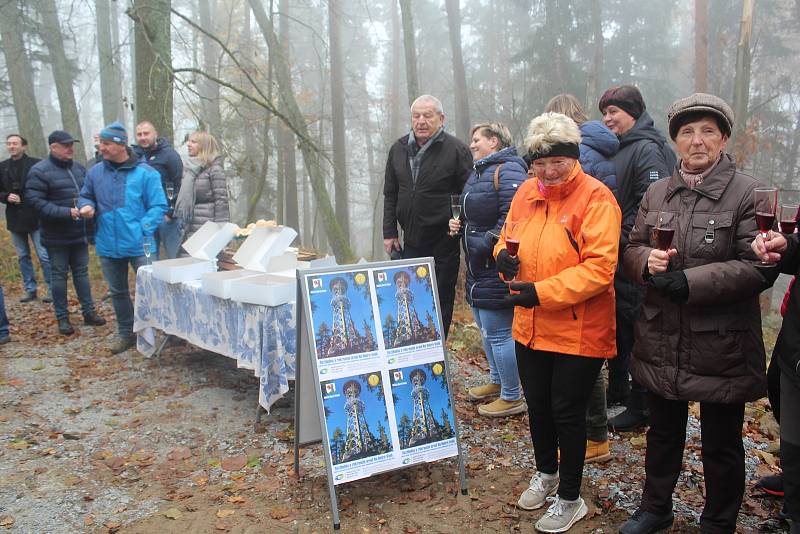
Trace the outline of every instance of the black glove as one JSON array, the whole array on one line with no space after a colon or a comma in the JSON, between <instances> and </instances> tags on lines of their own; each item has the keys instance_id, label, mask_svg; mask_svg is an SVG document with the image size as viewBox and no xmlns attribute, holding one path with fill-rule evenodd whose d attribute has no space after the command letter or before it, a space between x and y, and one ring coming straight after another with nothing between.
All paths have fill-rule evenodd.
<instances>
[{"instance_id":1,"label":"black glove","mask_svg":"<svg viewBox=\"0 0 800 534\"><path fill-rule=\"evenodd\" d=\"M652 286L663 295L669 298L674 302L681 303L685 303L689 297L689 290L688 281L683 271L669 271L671 272L658 273L654 275L649 279L648 284Z\"/></svg>"},{"instance_id":2,"label":"black glove","mask_svg":"<svg viewBox=\"0 0 800 534\"><path fill-rule=\"evenodd\" d=\"M510 281L518 274L520 261L517 256L511 256L506 249L502 249L497 255L496 260L497 270L504 276L505 280Z\"/></svg>"},{"instance_id":3,"label":"black glove","mask_svg":"<svg viewBox=\"0 0 800 534\"><path fill-rule=\"evenodd\" d=\"M526 282L512 282L509 286L512 290L520 292L516 294L511 294L504 297L504 301L509 304L515 306L519 306L529 308L539 305L539 300L534 283Z\"/></svg>"}]
</instances>

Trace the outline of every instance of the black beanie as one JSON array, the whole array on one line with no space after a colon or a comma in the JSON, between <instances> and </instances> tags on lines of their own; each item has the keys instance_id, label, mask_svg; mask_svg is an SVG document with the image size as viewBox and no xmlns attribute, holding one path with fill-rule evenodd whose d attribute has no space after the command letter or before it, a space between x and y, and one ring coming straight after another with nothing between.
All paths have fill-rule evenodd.
<instances>
[{"instance_id":1,"label":"black beanie","mask_svg":"<svg viewBox=\"0 0 800 534\"><path fill-rule=\"evenodd\" d=\"M559 156L572 158L576 160L580 158L580 152L579 145L575 143L558 143L551 146L548 151L528 152L528 159L532 162L538 159L548 157L555 157Z\"/></svg>"},{"instance_id":2,"label":"black beanie","mask_svg":"<svg viewBox=\"0 0 800 534\"><path fill-rule=\"evenodd\" d=\"M617 106L636 120L642 115L646 108L643 98L639 90L635 86L627 85L623 85L610 88L603 94L599 102L598 106L601 113L610 105Z\"/></svg>"}]
</instances>

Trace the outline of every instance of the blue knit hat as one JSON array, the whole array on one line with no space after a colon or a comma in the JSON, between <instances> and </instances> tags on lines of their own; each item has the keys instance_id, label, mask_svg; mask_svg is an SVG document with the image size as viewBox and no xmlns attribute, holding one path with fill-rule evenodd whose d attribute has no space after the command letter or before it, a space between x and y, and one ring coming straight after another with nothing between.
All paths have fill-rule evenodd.
<instances>
[{"instance_id":1,"label":"blue knit hat","mask_svg":"<svg viewBox=\"0 0 800 534\"><path fill-rule=\"evenodd\" d=\"M127 145L128 141L128 136L125 127L119 121L115 121L105 127L99 134L100 139L124 145Z\"/></svg>"}]
</instances>

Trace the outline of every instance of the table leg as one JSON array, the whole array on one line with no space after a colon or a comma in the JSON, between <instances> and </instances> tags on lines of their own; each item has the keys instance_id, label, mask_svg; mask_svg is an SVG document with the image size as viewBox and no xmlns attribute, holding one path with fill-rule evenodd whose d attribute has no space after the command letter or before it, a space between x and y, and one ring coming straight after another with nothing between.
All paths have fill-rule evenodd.
<instances>
[{"instance_id":1,"label":"table leg","mask_svg":"<svg viewBox=\"0 0 800 534\"><path fill-rule=\"evenodd\" d=\"M171 336L167 334L165 334L165 336L161 343L153 355L153 356L156 360L159 367L160 370L161 368L161 362L160 357L161 353L165 346Z\"/></svg>"}]
</instances>

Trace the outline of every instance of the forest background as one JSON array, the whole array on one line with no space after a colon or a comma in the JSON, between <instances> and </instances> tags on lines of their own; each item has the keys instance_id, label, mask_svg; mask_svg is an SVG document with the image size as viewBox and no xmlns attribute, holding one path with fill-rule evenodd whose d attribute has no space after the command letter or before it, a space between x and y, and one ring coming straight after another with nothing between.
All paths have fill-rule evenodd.
<instances>
[{"instance_id":1,"label":"forest background","mask_svg":"<svg viewBox=\"0 0 800 534\"><path fill-rule=\"evenodd\" d=\"M80 161L93 157L91 136L105 124L120 119L131 131L138 120L150 119L185 157L185 138L193 129L207 129L221 141L226 157L233 221L242 225L262 217L297 228L301 244L336 254L340 262L360 257L384 259L381 232L383 168L388 147L409 129L409 105L418 94L431 93L444 101L447 130L466 140L471 123L490 120L504 121L519 143L530 120L541 112L549 98L564 91L576 95L595 119L598 96L611 85L630 83L639 86L658 127L665 128L665 111L671 102L696 90L714 93L728 101L736 112L736 130L730 147L740 167L783 190L782 200L799 200L796 174L800 139L800 0L397 0L130 0L0 0L0 133L20 132L29 140L29 154L46 155L46 134L61 127L84 141Z\"/></svg>"}]
</instances>

